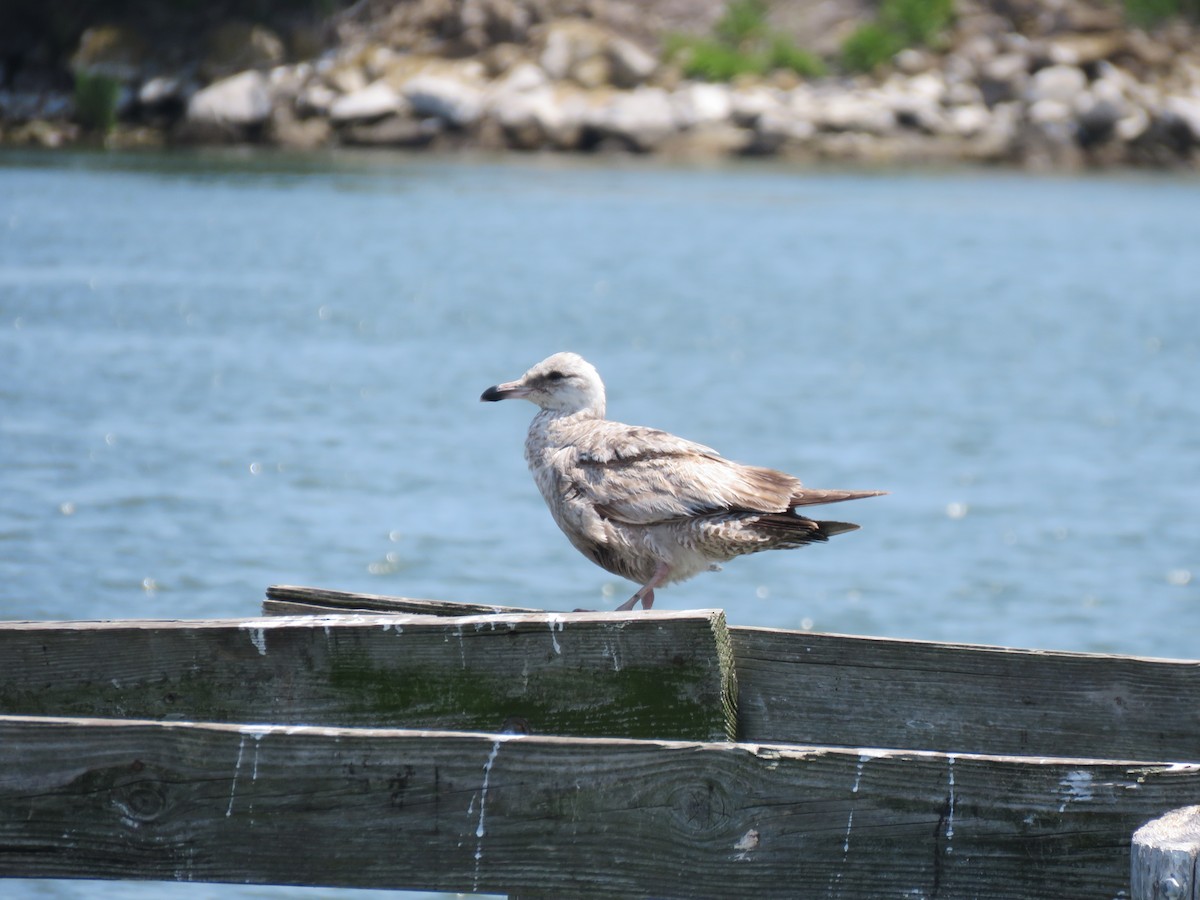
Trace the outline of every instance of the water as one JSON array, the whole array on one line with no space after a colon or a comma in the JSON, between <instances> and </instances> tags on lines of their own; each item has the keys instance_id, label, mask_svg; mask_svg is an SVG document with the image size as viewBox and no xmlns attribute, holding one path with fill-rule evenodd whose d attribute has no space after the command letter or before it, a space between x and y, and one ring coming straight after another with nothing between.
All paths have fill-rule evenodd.
<instances>
[{"instance_id":1,"label":"water","mask_svg":"<svg viewBox=\"0 0 1200 900\"><path fill-rule=\"evenodd\" d=\"M686 169L633 161L457 160L346 154L333 156L8 154L0 166L0 617L36 619L252 616L268 584L285 583L561 609L613 607L634 589L584 560L555 529L522 463L522 443L532 406L478 403L479 392L560 348L582 352L606 377L612 417L667 428L740 460L794 471L813 486L888 489L892 495L830 510L865 527L819 548L750 557L657 594L662 608L724 607L732 623L912 638L1189 658L1200 657L1200 253L1200 179L1162 176L1034 177L1006 172L838 173L750 165ZM161 897L165 886L12 881L19 897ZM295 889L178 886L169 897L342 896Z\"/></svg>"}]
</instances>

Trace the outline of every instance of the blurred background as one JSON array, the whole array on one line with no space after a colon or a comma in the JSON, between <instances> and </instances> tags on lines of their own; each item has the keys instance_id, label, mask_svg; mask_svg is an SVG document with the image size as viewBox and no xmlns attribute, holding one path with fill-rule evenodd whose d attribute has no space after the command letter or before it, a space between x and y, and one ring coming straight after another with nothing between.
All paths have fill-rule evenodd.
<instances>
[{"instance_id":1,"label":"blurred background","mask_svg":"<svg viewBox=\"0 0 1200 900\"><path fill-rule=\"evenodd\" d=\"M239 141L231 146L122 150L86 134L68 148L0 148L0 618L13 619L253 617L270 583L560 609L614 607L635 588L588 563L556 529L525 467L521 449L533 406L479 404L479 392L561 349L583 353L606 378L610 418L662 428L712 446L734 460L785 469L815 487L886 489L891 495L829 509L864 529L803 551L757 554L658 593L662 609L722 607L733 624L1047 649L1195 658L1200 566L1200 254L1200 181L1191 167L983 167L950 162L902 167L741 155L689 159L653 152L499 154L474 144L423 152L327 145L302 151ZM389 892L29 880L4 885L15 897L365 897Z\"/></svg>"}]
</instances>

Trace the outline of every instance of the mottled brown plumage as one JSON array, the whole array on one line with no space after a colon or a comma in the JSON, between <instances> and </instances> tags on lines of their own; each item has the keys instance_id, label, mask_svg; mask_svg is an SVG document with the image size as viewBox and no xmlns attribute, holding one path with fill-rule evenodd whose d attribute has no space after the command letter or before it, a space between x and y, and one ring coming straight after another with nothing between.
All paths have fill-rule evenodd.
<instances>
[{"instance_id":1,"label":"mottled brown plumage","mask_svg":"<svg viewBox=\"0 0 1200 900\"><path fill-rule=\"evenodd\" d=\"M812 520L795 512L798 507L876 496L886 492L806 489L795 477L772 469L743 465L724 459L715 450L655 429L605 420L605 390L596 369L575 353L557 353L528 370L520 379L486 389L480 400L527 398L540 407L529 429L525 447L526 460L555 521L577 549L602 568L643 585L619 610L632 609L639 600L647 610L653 605L655 587L684 580L740 555L764 550L800 547L859 527L855 524Z\"/></svg>"}]
</instances>

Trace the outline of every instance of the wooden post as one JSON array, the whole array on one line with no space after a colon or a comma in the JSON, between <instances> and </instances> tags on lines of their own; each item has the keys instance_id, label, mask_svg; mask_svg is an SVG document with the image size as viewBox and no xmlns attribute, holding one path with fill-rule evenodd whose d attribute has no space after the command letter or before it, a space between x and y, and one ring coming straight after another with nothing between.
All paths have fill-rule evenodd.
<instances>
[{"instance_id":1,"label":"wooden post","mask_svg":"<svg viewBox=\"0 0 1200 900\"><path fill-rule=\"evenodd\" d=\"M1200 806L1190 806L1173 810L1145 824L1134 833L1132 841L1131 876L1131 900L1200 900L1200 882L1197 878L1197 862L1200 857Z\"/></svg>"}]
</instances>

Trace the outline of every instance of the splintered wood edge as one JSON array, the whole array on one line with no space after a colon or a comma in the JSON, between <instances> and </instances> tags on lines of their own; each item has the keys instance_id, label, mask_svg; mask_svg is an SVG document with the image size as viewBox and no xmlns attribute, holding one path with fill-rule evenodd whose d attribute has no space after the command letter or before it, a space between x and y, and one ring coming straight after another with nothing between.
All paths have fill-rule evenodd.
<instances>
[{"instance_id":1,"label":"splintered wood edge","mask_svg":"<svg viewBox=\"0 0 1200 900\"><path fill-rule=\"evenodd\" d=\"M738 707L738 685L733 644L729 627L723 610L711 610L710 615L711 631L713 636L716 654L716 661L719 671L722 710L726 725L726 736L729 741L738 741L740 731Z\"/></svg>"},{"instance_id":2,"label":"splintered wood edge","mask_svg":"<svg viewBox=\"0 0 1200 900\"><path fill-rule=\"evenodd\" d=\"M535 608L493 604L484 604L350 592L303 586L274 585L267 588L266 597L262 605L263 615L290 615L300 613L364 612L407 613L447 616L456 616L477 614L532 613L544 611Z\"/></svg>"}]
</instances>

